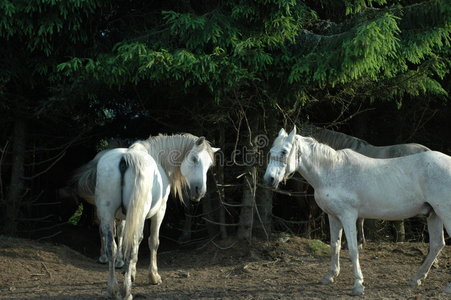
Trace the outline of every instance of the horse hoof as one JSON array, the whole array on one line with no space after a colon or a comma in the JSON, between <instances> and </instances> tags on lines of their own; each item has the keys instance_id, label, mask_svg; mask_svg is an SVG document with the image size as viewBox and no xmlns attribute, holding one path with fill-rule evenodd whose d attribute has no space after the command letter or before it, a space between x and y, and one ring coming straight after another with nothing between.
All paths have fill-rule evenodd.
<instances>
[{"instance_id":1,"label":"horse hoof","mask_svg":"<svg viewBox=\"0 0 451 300\"><path fill-rule=\"evenodd\" d=\"M107 256L103 255L99 257L98 262L102 264L104 264L108 263L108 259Z\"/></svg>"},{"instance_id":2,"label":"horse hoof","mask_svg":"<svg viewBox=\"0 0 451 300\"><path fill-rule=\"evenodd\" d=\"M436 258L433 263L432 266L433 267L437 269L440 267L439 264L439 262L437 258Z\"/></svg>"},{"instance_id":3,"label":"horse hoof","mask_svg":"<svg viewBox=\"0 0 451 300\"><path fill-rule=\"evenodd\" d=\"M119 286L116 284L109 288L108 287L107 294L107 298L110 299L120 300L121 299L120 295Z\"/></svg>"},{"instance_id":4,"label":"horse hoof","mask_svg":"<svg viewBox=\"0 0 451 300\"><path fill-rule=\"evenodd\" d=\"M124 265L124 261L120 260L119 260L115 262L115 268L117 269L121 269Z\"/></svg>"},{"instance_id":5,"label":"horse hoof","mask_svg":"<svg viewBox=\"0 0 451 300\"><path fill-rule=\"evenodd\" d=\"M421 280L419 279L412 279L408 284L413 287L418 286L422 285L421 284Z\"/></svg>"},{"instance_id":6,"label":"horse hoof","mask_svg":"<svg viewBox=\"0 0 451 300\"><path fill-rule=\"evenodd\" d=\"M132 300L133 298L133 297L131 294L123 298L123 300Z\"/></svg>"},{"instance_id":7,"label":"horse hoof","mask_svg":"<svg viewBox=\"0 0 451 300\"><path fill-rule=\"evenodd\" d=\"M364 287L362 286L356 286L358 287L354 287L352 291L352 296L359 296L364 294Z\"/></svg>"},{"instance_id":8,"label":"horse hoof","mask_svg":"<svg viewBox=\"0 0 451 300\"><path fill-rule=\"evenodd\" d=\"M325 285L326 285L330 284L334 282L334 278L333 277L329 275L325 275L321 281L320 280L320 284Z\"/></svg>"},{"instance_id":9,"label":"horse hoof","mask_svg":"<svg viewBox=\"0 0 451 300\"><path fill-rule=\"evenodd\" d=\"M162 283L161 276L158 274L155 275L151 274L149 278L151 284L156 285L158 285Z\"/></svg>"}]
</instances>

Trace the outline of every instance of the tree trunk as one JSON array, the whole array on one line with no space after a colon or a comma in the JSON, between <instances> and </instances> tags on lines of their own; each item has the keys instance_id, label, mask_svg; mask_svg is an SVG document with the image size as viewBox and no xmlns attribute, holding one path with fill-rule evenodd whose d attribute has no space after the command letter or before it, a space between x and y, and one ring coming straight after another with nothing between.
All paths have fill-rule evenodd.
<instances>
[{"instance_id":1,"label":"tree trunk","mask_svg":"<svg viewBox=\"0 0 451 300\"><path fill-rule=\"evenodd\" d=\"M393 222L395 234L395 242L405 242L405 230L404 221L395 221Z\"/></svg>"},{"instance_id":2,"label":"tree trunk","mask_svg":"<svg viewBox=\"0 0 451 300\"><path fill-rule=\"evenodd\" d=\"M256 207L256 212L258 220L254 227L256 235L261 238L265 238L267 239L271 236L272 226L273 200L274 193L271 189L262 187L257 188ZM260 171L257 175L257 181L262 178L267 166L267 154L272 141L268 138L278 131L277 122L272 121L268 124L266 124L266 135L259 135L256 137L254 142L257 147L258 155L258 167L257 172Z\"/></svg>"},{"instance_id":3,"label":"tree trunk","mask_svg":"<svg viewBox=\"0 0 451 300\"><path fill-rule=\"evenodd\" d=\"M206 224L207 229L210 239L218 236L223 240L227 238L226 221L225 211L223 202L225 198L224 187L222 186L224 183L224 165L223 158L216 160L216 165L212 168L212 172L209 175L207 184L209 193L208 199L202 200L203 213L208 220ZM219 140L217 144L221 149L225 149L225 126L220 126L219 131Z\"/></svg>"},{"instance_id":4,"label":"tree trunk","mask_svg":"<svg viewBox=\"0 0 451 300\"><path fill-rule=\"evenodd\" d=\"M256 236L262 238L269 238L272 226L272 191L264 188L257 188L257 183L262 175L259 172L259 168L266 168L266 163L265 156L262 150L267 146L267 137L260 135L256 135L259 131L259 125L261 121L261 114L259 110L255 109L249 109L247 114L248 122L248 133L242 136L247 142L244 149L244 162L247 167L244 178L244 188L242 200L238 233L238 238L250 241L254 231Z\"/></svg>"},{"instance_id":5,"label":"tree trunk","mask_svg":"<svg viewBox=\"0 0 451 300\"><path fill-rule=\"evenodd\" d=\"M254 227L254 230L257 237L269 239L271 234L272 224L272 198L273 194L271 190L263 188L258 188L257 191L256 204L257 202L256 209L256 213L258 219Z\"/></svg>"},{"instance_id":6,"label":"tree trunk","mask_svg":"<svg viewBox=\"0 0 451 300\"><path fill-rule=\"evenodd\" d=\"M253 182L252 178L256 173L256 167L251 167L249 171L250 171L251 175L245 175L245 183L246 187L244 189L242 199L240 216L239 221L239 228L236 236L240 239L244 239L250 242L252 237L252 232L254 220L254 213L253 215L255 200L255 194L254 189L250 186Z\"/></svg>"},{"instance_id":7,"label":"tree trunk","mask_svg":"<svg viewBox=\"0 0 451 300\"><path fill-rule=\"evenodd\" d=\"M258 123L259 119L257 110L253 109L249 109L247 112L247 122L248 129L246 133L242 135L244 141L246 141L242 150L242 159L245 166L244 186L243 191L240 216L239 221L239 226L237 236L240 239L245 239L249 241L251 240L254 221L254 212L257 181L257 168L256 164L258 160L257 155L258 150L255 143L252 140L253 135L258 132Z\"/></svg>"},{"instance_id":8,"label":"tree trunk","mask_svg":"<svg viewBox=\"0 0 451 300\"><path fill-rule=\"evenodd\" d=\"M8 235L13 236L17 234L17 218L25 188L24 175L25 150L26 138L26 122L22 119L19 118L15 120L13 135L12 161L10 185L6 199L6 211L4 232Z\"/></svg>"}]
</instances>

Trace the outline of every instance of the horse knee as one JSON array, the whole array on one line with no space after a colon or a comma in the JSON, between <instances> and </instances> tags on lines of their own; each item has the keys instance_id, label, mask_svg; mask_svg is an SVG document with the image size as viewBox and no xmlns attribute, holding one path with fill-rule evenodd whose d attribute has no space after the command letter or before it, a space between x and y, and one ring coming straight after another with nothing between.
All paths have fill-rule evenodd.
<instances>
[{"instance_id":1,"label":"horse knee","mask_svg":"<svg viewBox=\"0 0 451 300\"><path fill-rule=\"evenodd\" d=\"M154 239L151 237L149 237L148 240L149 248L150 250L154 250L157 251L159 246L159 239Z\"/></svg>"},{"instance_id":2,"label":"horse knee","mask_svg":"<svg viewBox=\"0 0 451 300\"><path fill-rule=\"evenodd\" d=\"M430 242L430 249L431 253L433 251L439 253L445 246L446 245L444 240L442 238L440 241L432 242Z\"/></svg>"},{"instance_id":3,"label":"horse knee","mask_svg":"<svg viewBox=\"0 0 451 300\"><path fill-rule=\"evenodd\" d=\"M113 234L111 230L108 230L105 241L105 251L108 258L111 259L111 258L116 257L117 249L116 243L115 243Z\"/></svg>"}]
</instances>

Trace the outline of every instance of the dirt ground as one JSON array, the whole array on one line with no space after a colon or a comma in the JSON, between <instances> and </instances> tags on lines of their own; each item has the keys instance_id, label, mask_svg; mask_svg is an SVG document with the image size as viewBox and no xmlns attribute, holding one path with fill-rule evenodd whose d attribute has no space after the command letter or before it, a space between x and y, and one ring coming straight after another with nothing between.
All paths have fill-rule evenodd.
<instances>
[{"instance_id":1,"label":"dirt ground","mask_svg":"<svg viewBox=\"0 0 451 300\"><path fill-rule=\"evenodd\" d=\"M148 285L147 278L148 257L140 254L138 266L137 280L132 289L135 299L349 299L353 280L352 271L347 250L342 251L341 273L336 283L328 286L317 284L329 266L328 246L320 242L296 237L280 237L268 242L254 242L251 246L234 244L227 242L217 245L211 243L200 245L192 249L164 251L159 253L159 269L164 283L158 286ZM103 299L106 291L107 267L97 263L95 259L86 257L66 246L23 239L14 239L0 236L0 299ZM438 268L433 268L422 286L418 287L411 287L406 284L417 270L427 250L427 244L417 243L369 243L361 253L361 262L366 288L364 296L352 298L379 299L451 299L451 296L443 294L442 290L451 279L451 247L447 245L441 255ZM122 276L118 270L120 281Z\"/></svg>"}]
</instances>

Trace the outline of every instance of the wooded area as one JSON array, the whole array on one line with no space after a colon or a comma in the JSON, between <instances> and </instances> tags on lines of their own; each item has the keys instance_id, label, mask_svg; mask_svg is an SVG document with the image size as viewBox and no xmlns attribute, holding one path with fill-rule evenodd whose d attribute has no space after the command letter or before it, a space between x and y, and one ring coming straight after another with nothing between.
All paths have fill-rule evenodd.
<instances>
[{"instance_id":1,"label":"wooded area","mask_svg":"<svg viewBox=\"0 0 451 300\"><path fill-rule=\"evenodd\" d=\"M249 239L255 235L266 238L275 230L325 239L328 231L325 219L305 196L312 192L286 186L282 192L274 193L261 184L270 144L281 127L287 129L307 123L353 135L375 145L415 142L451 155L451 108L449 103L451 6L449 1L408 1L364 0L328 1L264 0L241 1L200 0L166 1L50 0L22 1L0 1L0 127L0 232L7 235L46 238L59 234L77 209L79 203L69 201L60 194L74 170L92 159L97 152L108 147L127 146L133 141L153 135L186 132L205 137L221 150L219 161L210 174L208 194L193 217L200 231L197 236L213 238L239 237ZM414 219L406 225L406 240L422 240L428 238L422 219ZM394 234L386 223L374 224L369 238L392 239ZM173 201L165 219L178 225L185 216L180 205ZM295 186L300 179L296 178L286 184ZM86 203L82 214L89 213Z\"/></svg>"}]
</instances>

